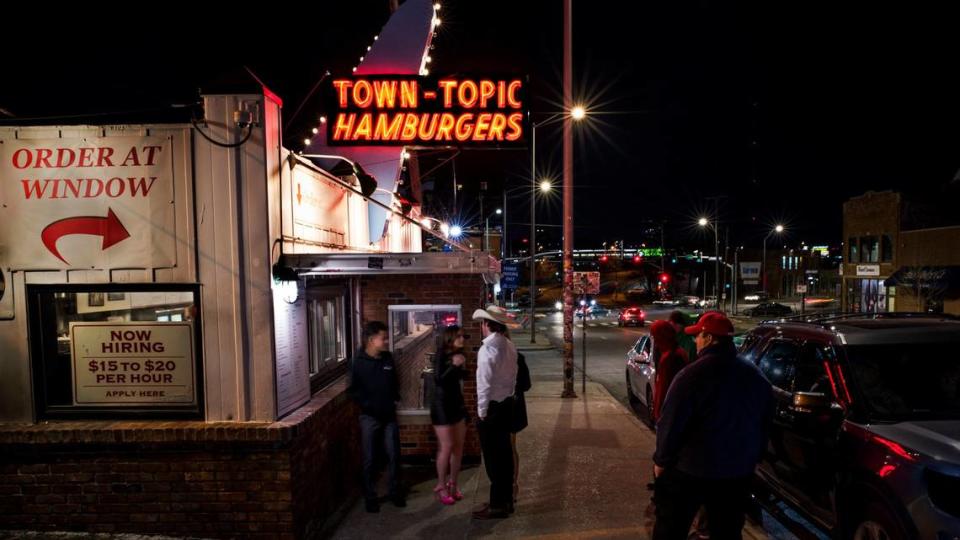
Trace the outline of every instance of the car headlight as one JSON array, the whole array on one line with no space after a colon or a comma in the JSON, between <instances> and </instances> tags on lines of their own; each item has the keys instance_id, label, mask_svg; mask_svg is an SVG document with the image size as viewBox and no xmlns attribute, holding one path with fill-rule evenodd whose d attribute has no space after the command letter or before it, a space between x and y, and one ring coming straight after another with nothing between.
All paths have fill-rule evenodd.
<instances>
[{"instance_id":1,"label":"car headlight","mask_svg":"<svg viewBox=\"0 0 960 540\"><path fill-rule=\"evenodd\" d=\"M956 517L960 517L960 497L956 497L960 490L960 477L952 476L928 469L925 469L924 476L927 484L928 494L930 499L937 508Z\"/></svg>"},{"instance_id":2,"label":"car headlight","mask_svg":"<svg viewBox=\"0 0 960 540\"><path fill-rule=\"evenodd\" d=\"M563 309L563 305L562 302L558 302L560 301L556 302L554 306L557 311L558 309L558 311Z\"/></svg>"}]
</instances>

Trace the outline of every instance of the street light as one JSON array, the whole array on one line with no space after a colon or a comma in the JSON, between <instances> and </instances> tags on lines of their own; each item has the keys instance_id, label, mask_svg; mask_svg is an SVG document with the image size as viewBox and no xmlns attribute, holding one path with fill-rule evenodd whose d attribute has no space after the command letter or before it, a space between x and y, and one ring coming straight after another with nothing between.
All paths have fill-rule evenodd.
<instances>
[{"instance_id":1,"label":"street light","mask_svg":"<svg viewBox=\"0 0 960 540\"><path fill-rule=\"evenodd\" d=\"M719 269L719 250L718 229L716 223L711 223L706 217L701 217L698 221L699 226L712 228L714 232L715 242L715 273L714 294L716 301L719 307L720 296L718 287L720 278Z\"/></svg>"},{"instance_id":2,"label":"street light","mask_svg":"<svg viewBox=\"0 0 960 540\"><path fill-rule=\"evenodd\" d=\"M485 221L483 242L484 246L484 251L489 251L489 220L492 215L502 215L503 211L501 208L497 208L494 213L486 217Z\"/></svg>"},{"instance_id":3,"label":"street light","mask_svg":"<svg viewBox=\"0 0 960 540\"><path fill-rule=\"evenodd\" d=\"M536 131L538 127L562 120L566 116L565 112L559 112L538 123L534 122L531 127L531 170L530 223L530 260L529 264L530 280L530 317L531 343L536 343L536 324L535 309L536 287L536 268L535 264L536 250L536 207L537 181L536 154ZM579 106L574 108L568 113L573 120L582 120L587 113L583 107ZM544 193L552 191L552 183L548 180L543 180L539 186L539 190Z\"/></svg>"},{"instance_id":4,"label":"street light","mask_svg":"<svg viewBox=\"0 0 960 540\"><path fill-rule=\"evenodd\" d=\"M767 282L766 251L767 241L772 234L781 234L784 230L784 226L778 223L764 238L762 254L762 266L761 270L762 274L762 280L761 280L763 292L768 294Z\"/></svg>"}]
</instances>

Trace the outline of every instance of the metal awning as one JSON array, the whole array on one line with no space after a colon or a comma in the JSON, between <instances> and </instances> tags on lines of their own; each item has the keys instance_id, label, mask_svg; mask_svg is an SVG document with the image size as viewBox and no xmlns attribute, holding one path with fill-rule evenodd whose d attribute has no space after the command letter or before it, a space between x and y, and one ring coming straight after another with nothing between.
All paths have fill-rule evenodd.
<instances>
[{"instance_id":1,"label":"metal awning","mask_svg":"<svg viewBox=\"0 0 960 540\"><path fill-rule=\"evenodd\" d=\"M960 292L960 266L924 266L922 267L902 267L884 281L884 286L918 287L927 291L950 292Z\"/></svg>"},{"instance_id":2,"label":"metal awning","mask_svg":"<svg viewBox=\"0 0 960 540\"><path fill-rule=\"evenodd\" d=\"M327 253L305 254L285 254L281 257L280 264L285 267L291 268L303 275L372 275L395 274L482 274L488 283L497 282L500 271L500 261L485 252L422 252L420 253Z\"/></svg>"}]
</instances>

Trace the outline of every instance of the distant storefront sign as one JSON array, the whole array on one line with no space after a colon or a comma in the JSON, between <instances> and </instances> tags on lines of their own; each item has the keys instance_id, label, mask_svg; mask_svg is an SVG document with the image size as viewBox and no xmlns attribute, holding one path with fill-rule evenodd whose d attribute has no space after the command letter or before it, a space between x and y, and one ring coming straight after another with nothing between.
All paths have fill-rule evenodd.
<instances>
[{"instance_id":1,"label":"distant storefront sign","mask_svg":"<svg viewBox=\"0 0 960 540\"><path fill-rule=\"evenodd\" d=\"M880 277L880 265L856 265L856 275L859 277Z\"/></svg>"},{"instance_id":2,"label":"distant storefront sign","mask_svg":"<svg viewBox=\"0 0 960 540\"><path fill-rule=\"evenodd\" d=\"M98 323L70 322L70 340L74 389L73 405L102 406L135 405L191 404L196 401L193 325L188 322L136 323Z\"/></svg>"},{"instance_id":3,"label":"distant storefront sign","mask_svg":"<svg viewBox=\"0 0 960 540\"><path fill-rule=\"evenodd\" d=\"M513 290L518 289L520 277L519 263L505 263L502 265L501 274L500 285L502 289L509 289Z\"/></svg>"},{"instance_id":4,"label":"distant storefront sign","mask_svg":"<svg viewBox=\"0 0 960 540\"><path fill-rule=\"evenodd\" d=\"M327 122L327 143L333 146L407 145L524 146L527 116L524 107L524 81L517 77L495 77L433 78L398 75L381 75L333 79L328 98L328 110L333 112Z\"/></svg>"}]
</instances>

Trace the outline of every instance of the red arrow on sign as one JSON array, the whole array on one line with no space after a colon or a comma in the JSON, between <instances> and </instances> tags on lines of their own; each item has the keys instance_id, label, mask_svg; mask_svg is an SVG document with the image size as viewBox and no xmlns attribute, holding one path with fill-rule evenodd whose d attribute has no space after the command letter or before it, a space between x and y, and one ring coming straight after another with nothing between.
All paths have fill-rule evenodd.
<instances>
[{"instance_id":1,"label":"red arrow on sign","mask_svg":"<svg viewBox=\"0 0 960 540\"><path fill-rule=\"evenodd\" d=\"M102 236L102 243L101 250L105 250L130 236L129 233L110 208L106 217L81 216L62 219L54 222L45 227L40 235L44 245L52 254L65 263L69 264L61 255L57 248L57 241L64 236L75 234L82 234L98 236Z\"/></svg>"}]
</instances>

